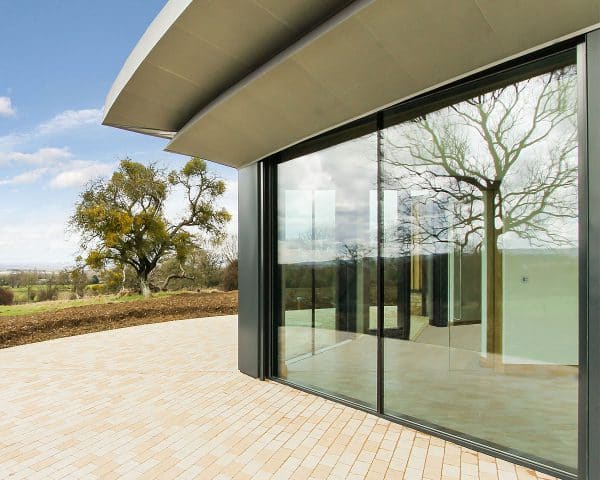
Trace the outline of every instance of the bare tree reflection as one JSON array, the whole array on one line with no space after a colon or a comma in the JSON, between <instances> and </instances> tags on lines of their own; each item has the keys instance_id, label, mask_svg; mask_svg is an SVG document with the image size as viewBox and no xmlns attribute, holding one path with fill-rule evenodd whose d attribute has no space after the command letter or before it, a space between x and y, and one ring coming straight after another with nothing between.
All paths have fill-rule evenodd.
<instances>
[{"instance_id":1,"label":"bare tree reflection","mask_svg":"<svg viewBox=\"0 0 600 480\"><path fill-rule=\"evenodd\" d=\"M431 253L442 244L462 252L483 252L486 260L486 276L482 279L487 297L488 352L501 353L501 316L502 278L501 251L511 242L534 247L555 248L574 245L577 240L573 219L577 219L577 145L575 67L569 66L486 93L407 122L389 128L383 133L384 157L384 188L400 191L397 226L392 234L399 251L410 252L417 250Z\"/></svg>"}]
</instances>

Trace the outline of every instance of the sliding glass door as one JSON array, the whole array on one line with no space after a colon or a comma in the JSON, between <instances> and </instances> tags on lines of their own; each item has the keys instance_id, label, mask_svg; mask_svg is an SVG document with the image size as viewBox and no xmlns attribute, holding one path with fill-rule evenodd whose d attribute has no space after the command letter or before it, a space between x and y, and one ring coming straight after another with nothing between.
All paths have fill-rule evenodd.
<instances>
[{"instance_id":1,"label":"sliding glass door","mask_svg":"<svg viewBox=\"0 0 600 480\"><path fill-rule=\"evenodd\" d=\"M398 123L391 114L382 133L384 206L384 284L395 293L389 300L404 331L385 330L384 396L386 413L411 417L574 469L577 457L578 302L578 186L576 66L565 65Z\"/></svg>"},{"instance_id":2,"label":"sliding glass door","mask_svg":"<svg viewBox=\"0 0 600 480\"><path fill-rule=\"evenodd\" d=\"M473 85L385 111L367 133L346 136L277 165L277 294L280 307L276 317L277 375L286 381L347 400L384 414L405 419L571 473L577 468L578 404L579 254L577 76L574 54L567 52Z\"/></svg>"},{"instance_id":3,"label":"sliding glass door","mask_svg":"<svg viewBox=\"0 0 600 480\"><path fill-rule=\"evenodd\" d=\"M280 164L277 169L278 221L278 276L281 294L278 333L278 368L279 376L302 386L333 394L369 407L376 406L377 357L376 320L376 199L377 177L376 134L371 133Z\"/></svg>"}]
</instances>

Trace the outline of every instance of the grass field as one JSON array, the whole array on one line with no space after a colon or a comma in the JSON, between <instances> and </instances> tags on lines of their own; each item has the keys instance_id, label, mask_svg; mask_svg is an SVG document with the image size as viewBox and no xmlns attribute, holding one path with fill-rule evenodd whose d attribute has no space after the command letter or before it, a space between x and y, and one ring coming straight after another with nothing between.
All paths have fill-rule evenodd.
<instances>
[{"instance_id":1,"label":"grass field","mask_svg":"<svg viewBox=\"0 0 600 480\"><path fill-rule=\"evenodd\" d=\"M72 300L55 300L6 306L0 306L0 317L13 316L30 315L61 310L66 308L91 305L96 305L137 301L143 299L142 295L134 295L119 297L116 295L101 295ZM160 298L185 293L184 291L175 291L173 292L161 292L153 294L153 298ZM26 294L26 286L25 288L25 296Z\"/></svg>"},{"instance_id":2,"label":"grass field","mask_svg":"<svg viewBox=\"0 0 600 480\"><path fill-rule=\"evenodd\" d=\"M138 295L117 298L113 295L86 298L81 300L50 301L42 303L4 307L0 307L0 348L3 348L51 339L152 323L212 316L232 315L237 313L237 291L225 292L214 290L207 290L200 292L188 292L180 291L154 294L151 298L145 299Z\"/></svg>"},{"instance_id":3,"label":"grass field","mask_svg":"<svg viewBox=\"0 0 600 480\"><path fill-rule=\"evenodd\" d=\"M27 302L28 296L28 291L36 292L36 291L44 288L47 286L38 285L28 286L13 288L9 289L14 293L14 303L23 303ZM55 285L59 293L59 297L67 297L71 291L72 287L69 285Z\"/></svg>"}]
</instances>

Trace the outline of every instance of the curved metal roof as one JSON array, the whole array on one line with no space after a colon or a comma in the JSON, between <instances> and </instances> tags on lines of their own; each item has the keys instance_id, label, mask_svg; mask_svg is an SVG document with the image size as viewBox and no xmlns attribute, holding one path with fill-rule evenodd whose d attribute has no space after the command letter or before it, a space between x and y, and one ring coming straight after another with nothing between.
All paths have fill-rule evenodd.
<instances>
[{"instance_id":1,"label":"curved metal roof","mask_svg":"<svg viewBox=\"0 0 600 480\"><path fill-rule=\"evenodd\" d=\"M237 167L241 167L333 127L400 100L405 99L504 60L594 28L600 21L599 0L456 0L403 1L397 0L310 0L295 1L265 0L171 0L155 19L129 57L106 99L104 124L172 139L165 149Z\"/></svg>"}]
</instances>

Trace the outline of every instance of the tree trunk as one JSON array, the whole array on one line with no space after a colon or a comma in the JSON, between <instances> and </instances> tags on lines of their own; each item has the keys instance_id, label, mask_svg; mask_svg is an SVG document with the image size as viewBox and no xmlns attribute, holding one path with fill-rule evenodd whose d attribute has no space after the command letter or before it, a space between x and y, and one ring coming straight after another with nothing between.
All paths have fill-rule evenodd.
<instances>
[{"instance_id":1,"label":"tree trunk","mask_svg":"<svg viewBox=\"0 0 600 480\"><path fill-rule=\"evenodd\" d=\"M126 287L126 265L123 265L122 268L122 276L121 287L120 291L123 292L125 291Z\"/></svg>"},{"instance_id":2,"label":"tree trunk","mask_svg":"<svg viewBox=\"0 0 600 480\"><path fill-rule=\"evenodd\" d=\"M499 198L499 191L495 189L490 189L483 192L484 206L484 218L485 232L484 245L486 273L483 279L485 290L486 317L487 333L487 349L486 366L501 369L502 363L502 333L503 329L502 320L502 268L501 253L498 247L498 231L495 226L496 218L496 202Z\"/></svg>"},{"instance_id":3,"label":"tree trunk","mask_svg":"<svg viewBox=\"0 0 600 480\"><path fill-rule=\"evenodd\" d=\"M150 285L148 279L148 275L145 273L140 273L139 276L140 288L142 295L146 298L150 297L151 293Z\"/></svg>"}]
</instances>

